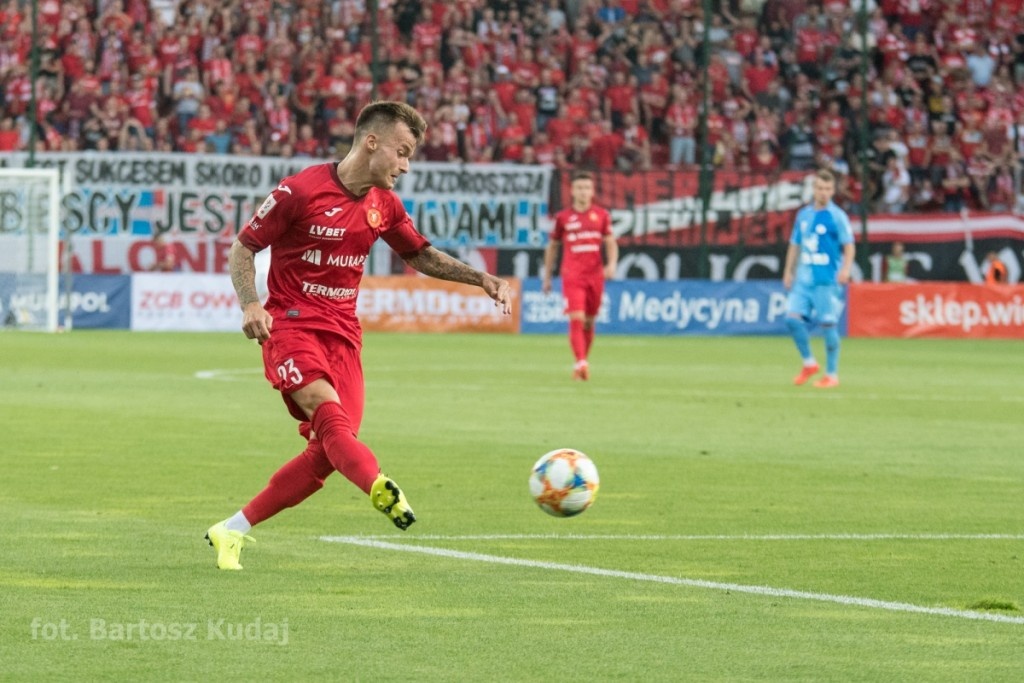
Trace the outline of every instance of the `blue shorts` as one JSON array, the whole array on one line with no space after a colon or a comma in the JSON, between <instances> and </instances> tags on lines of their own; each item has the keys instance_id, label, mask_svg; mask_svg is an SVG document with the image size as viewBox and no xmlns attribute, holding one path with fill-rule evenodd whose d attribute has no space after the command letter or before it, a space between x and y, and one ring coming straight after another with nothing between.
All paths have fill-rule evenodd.
<instances>
[{"instance_id":1,"label":"blue shorts","mask_svg":"<svg viewBox=\"0 0 1024 683\"><path fill-rule=\"evenodd\" d=\"M831 325L837 324L844 308L843 288L838 284L815 285L808 285L794 284L787 297L787 309L790 315L796 315L808 321L813 321L820 324Z\"/></svg>"}]
</instances>

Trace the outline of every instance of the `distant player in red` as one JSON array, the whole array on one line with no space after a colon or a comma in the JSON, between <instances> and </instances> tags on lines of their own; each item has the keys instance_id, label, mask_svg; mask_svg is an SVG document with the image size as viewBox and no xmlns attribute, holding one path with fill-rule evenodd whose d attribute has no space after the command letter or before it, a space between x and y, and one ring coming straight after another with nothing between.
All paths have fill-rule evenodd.
<instances>
[{"instance_id":1,"label":"distant player in red","mask_svg":"<svg viewBox=\"0 0 1024 683\"><path fill-rule=\"evenodd\" d=\"M562 244L566 245L562 255L561 267L562 289L569 321L569 340L576 361L572 379L584 381L589 379L588 355L594 338L596 318L600 308L606 278L614 278L618 260L618 245L612 232L609 212L593 203L595 188L593 174L580 171L572 175L571 188L572 206L557 213L553 230L544 254L543 291L547 294L551 289L551 281L555 262Z\"/></svg>"},{"instance_id":2,"label":"distant player in red","mask_svg":"<svg viewBox=\"0 0 1024 683\"><path fill-rule=\"evenodd\" d=\"M397 178L409 170L410 159L423 138L427 124L417 111L404 103L381 101L366 106L357 118L352 149L341 162L313 166L281 181L238 235L230 250L229 268L243 313L242 332L262 345L265 375L282 396L291 414L300 421L299 432L309 441L304 451L276 471L265 488L235 515L211 527L206 536L217 552L218 568L240 570L239 557L251 527L301 502L321 488L326 477L337 470L371 497L371 503L404 531L416 519L401 489L381 471L371 449L357 439L364 408L364 386L360 355L362 339L355 306L364 266L375 240L382 239L413 269L436 278L480 286L507 315L511 312L511 288L506 281L472 268L432 247L417 231L393 189ZM272 246L266 305L260 303L255 284L254 253Z\"/></svg>"}]
</instances>

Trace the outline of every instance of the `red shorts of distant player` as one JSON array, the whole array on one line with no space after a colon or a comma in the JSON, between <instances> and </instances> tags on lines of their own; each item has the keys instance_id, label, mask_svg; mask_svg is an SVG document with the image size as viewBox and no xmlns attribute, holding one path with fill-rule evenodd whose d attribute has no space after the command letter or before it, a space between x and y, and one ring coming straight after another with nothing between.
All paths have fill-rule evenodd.
<instances>
[{"instance_id":1,"label":"red shorts of distant player","mask_svg":"<svg viewBox=\"0 0 1024 683\"><path fill-rule=\"evenodd\" d=\"M585 278L581 279L564 280L562 288L566 306L564 312L569 313L582 311L586 316L596 316L600 308L604 287L604 278Z\"/></svg>"},{"instance_id":2,"label":"red shorts of distant player","mask_svg":"<svg viewBox=\"0 0 1024 683\"><path fill-rule=\"evenodd\" d=\"M363 374L359 349L339 335L317 330L301 331L291 329L272 331L271 338L262 345L265 375L269 382L279 391L291 415L302 422L306 422L310 419L288 395L321 378L326 379L339 395L341 405L350 418L353 432L357 434L362 418L365 398Z\"/></svg>"}]
</instances>

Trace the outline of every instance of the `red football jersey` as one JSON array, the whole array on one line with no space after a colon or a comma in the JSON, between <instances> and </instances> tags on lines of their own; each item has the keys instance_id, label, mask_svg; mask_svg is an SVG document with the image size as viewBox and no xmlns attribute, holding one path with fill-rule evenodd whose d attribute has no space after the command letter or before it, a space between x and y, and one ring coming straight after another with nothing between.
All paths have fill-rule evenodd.
<instances>
[{"instance_id":1,"label":"red football jersey","mask_svg":"<svg viewBox=\"0 0 1024 683\"><path fill-rule=\"evenodd\" d=\"M604 260L602 254L602 246L605 236L612 233L610 215L608 211L593 204L589 210L578 212L571 208L564 209L555 215L555 224L550 238L555 241L560 241L563 245L560 271L563 280L568 279L590 277L603 277Z\"/></svg>"},{"instance_id":2,"label":"red football jersey","mask_svg":"<svg viewBox=\"0 0 1024 683\"><path fill-rule=\"evenodd\" d=\"M274 330L296 327L327 330L342 334L358 345L361 329L355 316L359 284L372 246L380 237L402 257L412 256L430 244L417 230L395 192L373 188L364 196L356 197L340 183L335 162L313 166L283 180L270 194L239 234L238 239L253 252L272 247L268 283L269 297L265 307L274 319Z\"/></svg>"}]
</instances>

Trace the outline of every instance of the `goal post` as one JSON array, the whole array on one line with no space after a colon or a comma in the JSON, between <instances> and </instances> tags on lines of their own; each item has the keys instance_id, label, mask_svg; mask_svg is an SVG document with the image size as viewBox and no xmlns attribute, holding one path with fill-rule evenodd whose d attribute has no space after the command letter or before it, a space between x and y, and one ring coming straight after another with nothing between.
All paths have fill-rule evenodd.
<instances>
[{"instance_id":1,"label":"goal post","mask_svg":"<svg viewBox=\"0 0 1024 683\"><path fill-rule=\"evenodd\" d=\"M62 187L60 170L56 168L0 168L0 328L57 332L60 327L60 246Z\"/></svg>"}]
</instances>

